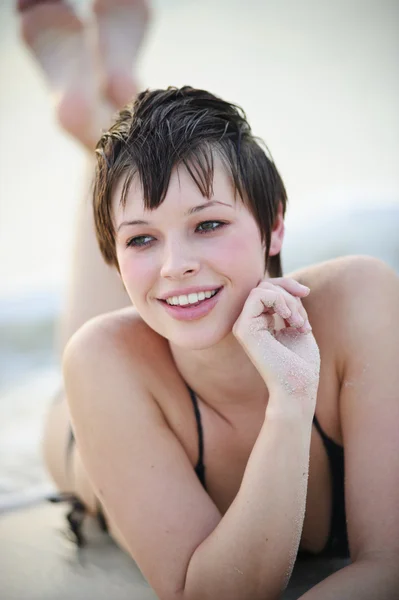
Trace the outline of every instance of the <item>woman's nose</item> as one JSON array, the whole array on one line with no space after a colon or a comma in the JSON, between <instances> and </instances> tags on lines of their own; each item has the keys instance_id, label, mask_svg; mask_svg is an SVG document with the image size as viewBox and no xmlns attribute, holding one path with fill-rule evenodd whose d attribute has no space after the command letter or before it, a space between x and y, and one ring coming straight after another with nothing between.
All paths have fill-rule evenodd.
<instances>
[{"instance_id":1,"label":"woman's nose","mask_svg":"<svg viewBox=\"0 0 399 600\"><path fill-rule=\"evenodd\" d=\"M199 269L199 261L186 249L180 244L175 244L166 248L165 249L161 270L161 276L167 278L172 278L176 279L195 274Z\"/></svg>"}]
</instances>

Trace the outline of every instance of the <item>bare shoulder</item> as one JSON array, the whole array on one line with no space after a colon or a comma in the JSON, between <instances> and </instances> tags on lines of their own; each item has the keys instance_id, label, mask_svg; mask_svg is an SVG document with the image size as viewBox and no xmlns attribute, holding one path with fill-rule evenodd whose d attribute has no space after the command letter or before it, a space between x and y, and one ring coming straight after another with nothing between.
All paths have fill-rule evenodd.
<instances>
[{"instance_id":1,"label":"bare shoulder","mask_svg":"<svg viewBox=\"0 0 399 600\"><path fill-rule=\"evenodd\" d=\"M290 274L290 276L311 288L310 300L312 296L315 302L324 300L333 297L335 304L338 297L344 298L347 291L352 297L353 293L364 291L364 286L372 286L383 281L389 281L394 282L397 277L396 273L384 262L376 258L363 255L356 255L342 257L305 267Z\"/></svg>"},{"instance_id":2,"label":"bare shoulder","mask_svg":"<svg viewBox=\"0 0 399 600\"><path fill-rule=\"evenodd\" d=\"M372 318L376 324L380 318L379 312L384 312L385 318L395 318L395 305L399 300L399 279L395 271L379 259L367 256L347 256L310 266L294 272L291 276L310 288L312 293L303 301L317 340L321 345L333 346L342 355L350 341L352 349L362 343L362 337L369 328L366 323Z\"/></svg>"},{"instance_id":3,"label":"bare shoulder","mask_svg":"<svg viewBox=\"0 0 399 600\"><path fill-rule=\"evenodd\" d=\"M88 321L72 336L65 349L63 359L63 364L76 360L85 364L95 362L99 366L105 362L109 363L114 356L119 360L126 360L131 368L135 365L141 369L146 365L150 366L157 362L161 362L163 357L167 359L170 355L168 343L145 323L137 311L132 306L98 316Z\"/></svg>"},{"instance_id":4,"label":"bare shoulder","mask_svg":"<svg viewBox=\"0 0 399 600\"><path fill-rule=\"evenodd\" d=\"M365 295L373 291L375 299L383 289L397 287L399 280L395 271L382 261L372 257L360 255L358 256L346 256L309 266L289 274L301 283L308 286L311 290L309 297L305 299L305 305L311 319L317 321L324 318L327 314L332 318L336 315L342 317L352 306L355 311L366 301Z\"/></svg>"}]
</instances>

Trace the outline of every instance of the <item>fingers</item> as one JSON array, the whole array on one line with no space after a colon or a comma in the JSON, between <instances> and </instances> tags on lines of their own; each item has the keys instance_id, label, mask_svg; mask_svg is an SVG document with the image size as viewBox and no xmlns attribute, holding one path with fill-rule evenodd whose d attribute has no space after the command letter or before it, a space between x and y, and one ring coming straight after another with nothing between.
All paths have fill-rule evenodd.
<instances>
[{"instance_id":1,"label":"fingers","mask_svg":"<svg viewBox=\"0 0 399 600\"><path fill-rule=\"evenodd\" d=\"M311 329L306 312L299 299L293 297L282 289L277 286L268 285L270 286L267 288L260 286L252 290L244 307L242 314L243 318L248 319L258 319L258 325L270 331L275 330L274 314L278 315L283 319L286 326L294 328L301 333L309 333Z\"/></svg>"},{"instance_id":2,"label":"fingers","mask_svg":"<svg viewBox=\"0 0 399 600\"><path fill-rule=\"evenodd\" d=\"M260 283L256 289L261 289L268 290L284 298L284 304L288 309L290 314L287 316L283 316L289 312L284 310L284 314L278 310L278 306L282 306L282 301L280 298L276 307L276 313L280 315L286 321L286 325L296 328L302 333L308 333L312 329L310 325L306 311L302 304L300 298L287 291L287 287L293 290L298 288L296 286L306 287L291 279L277 278L265 280ZM275 282L284 280L285 287L276 284ZM309 288L306 288L307 291L305 295L309 294Z\"/></svg>"},{"instance_id":3,"label":"fingers","mask_svg":"<svg viewBox=\"0 0 399 600\"><path fill-rule=\"evenodd\" d=\"M273 284L281 287L294 296L302 298L307 296L310 292L310 288L300 283L293 278L285 277L279 277L277 278L272 278L263 280L263 282L269 282Z\"/></svg>"},{"instance_id":4,"label":"fingers","mask_svg":"<svg viewBox=\"0 0 399 600\"><path fill-rule=\"evenodd\" d=\"M303 333L307 333L312 330L312 328L309 322L307 313L300 300L298 299L297 298L298 310L300 315L303 319L303 325L299 326L298 330Z\"/></svg>"},{"instance_id":5,"label":"fingers","mask_svg":"<svg viewBox=\"0 0 399 600\"><path fill-rule=\"evenodd\" d=\"M275 290L271 289L264 289L258 286L257 288L252 289L242 311L242 317L250 319L261 317L270 317L275 313L285 320L290 318L291 314L291 310L288 306L286 298L284 294L276 288ZM266 328L269 329L271 323L268 319Z\"/></svg>"},{"instance_id":6,"label":"fingers","mask_svg":"<svg viewBox=\"0 0 399 600\"><path fill-rule=\"evenodd\" d=\"M283 291L283 295L285 296L287 304L291 312L291 316L287 320L289 325L302 331L303 332L310 330L308 324L308 319L306 311L303 306L300 299L292 296L287 292Z\"/></svg>"}]
</instances>

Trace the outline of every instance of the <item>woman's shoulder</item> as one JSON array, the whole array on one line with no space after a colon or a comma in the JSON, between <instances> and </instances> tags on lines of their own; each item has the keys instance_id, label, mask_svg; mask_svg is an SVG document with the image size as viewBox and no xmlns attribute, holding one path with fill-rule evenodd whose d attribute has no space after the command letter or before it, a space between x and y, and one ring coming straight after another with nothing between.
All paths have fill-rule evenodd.
<instances>
[{"instance_id":1,"label":"woman's shoulder","mask_svg":"<svg viewBox=\"0 0 399 600\"><path fill-rule=\"evenodd\" d=\"M99 368L115 360L129 368L141 369L145 367L147 370L161 364L163 358L170 360L170 351L168 342L147 325L133 306L96 316L85 323L70 339L65 349L63 357L63 363L79 361L88 363L97 364Z\"/></svg>"},{"instance_id":2,"label":"woman's shoulder","mask_svg":"<svg viewBox=\"0 0 399 600\"><path fill-rule=\"evenodd\" d=\"M173 358L168 341L149 327L134 308L130 307L93 318L77 331L67 345L63 358L63 372L69 407L76 420L86 421L86 415L100 412L110 404L118 405L123 415L131 414L133 404L138 410L136 414L138 419L143 418L146 423L158 423L162 420L180 442L192 464L196 461L197 451L195 414L192 408L188 390Z\"/></svg>"},{"instance_id":3,"label":"woman's shoulder","mask_svg":"<svg viewBox=\"0 0 399 600\"><path fill-rule=\"evenodd\" d=\"M335 341L341 348L346 342L346 337L349 330L357 336L356 331L362 329L363 325L360 316L365 313L369 314L371 306L373 311L378 310L379 299L384 295L385 291L397 286L398 280L396 272L379 259L362 255L341 257L306 267L289 274L290 276L309 287L311 291L308 297L302 300L306 309L318 343L322 346L336 346Z\"/></svg>"},{"instance_id":4,"label":"woman's shoulder","mask_svg":"<svg viewBox=\"0 0 399 600\"><path fill-rule=\"evenodd\" d=\"M376 281L386 278L391 278L396 276L395 272L381 260L370 256L362 255L351 255L337 258L305 267L295 271L289 275L312 290L308 300L313 303L325 302L330 300L335 305L339 305L343 300L352 299L364 292L367 287L374 285Z\"/></svg>"}]
</instances>

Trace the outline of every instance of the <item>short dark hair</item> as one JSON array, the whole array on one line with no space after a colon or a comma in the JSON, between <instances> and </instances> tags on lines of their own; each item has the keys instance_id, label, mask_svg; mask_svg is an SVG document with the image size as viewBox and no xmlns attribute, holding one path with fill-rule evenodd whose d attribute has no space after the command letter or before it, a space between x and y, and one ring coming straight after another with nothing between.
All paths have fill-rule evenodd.
<instances>
[{"instance_id":1,"label":"short dark hair","mask_svg":"<svg viewBox=\"0 0 399 600\"><path fill-rule=\"evenodd\" d=\"M261 147L262 142L253 136L244 111L236 105L227 102L206 91L186 86L182 88L169 87L165 90L145 91L139 94L134 103L129 104L119 112L112 127L103 134L96 148L97 164L94 183L93 206L96 233L101 252L107 264L118 266L115 243L115 230L112 214L112 193L122 176L126 177L123 187L121 201L124 207L132 178L138 175L143 189L145 208L150 210L158 207L165 199L173 168L181 164L185 166L204 197L210 198L212 194L215 155L220 157L232 178L235 191L250 210L257 222L262 240L266 247L265 263L271 276L282 276L281 254L269 258L271 232L276 219L279 203L285 213L287 198L283 182L266 147Z\"/></svg>"}]
</instances>

